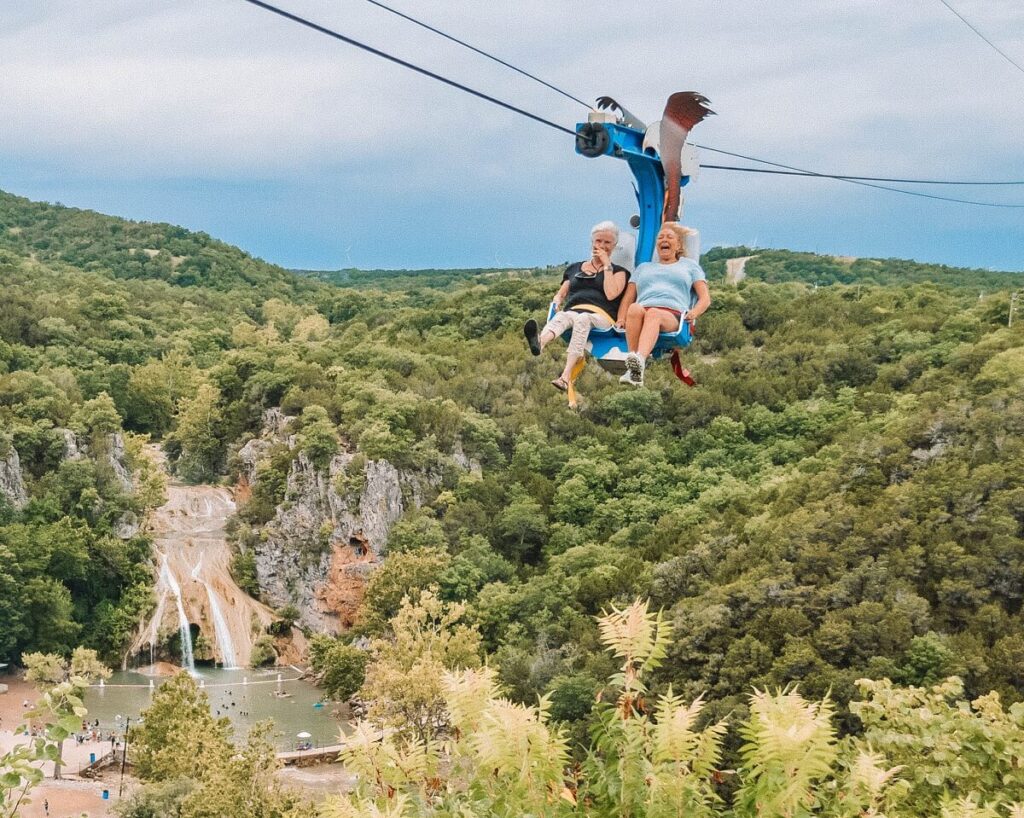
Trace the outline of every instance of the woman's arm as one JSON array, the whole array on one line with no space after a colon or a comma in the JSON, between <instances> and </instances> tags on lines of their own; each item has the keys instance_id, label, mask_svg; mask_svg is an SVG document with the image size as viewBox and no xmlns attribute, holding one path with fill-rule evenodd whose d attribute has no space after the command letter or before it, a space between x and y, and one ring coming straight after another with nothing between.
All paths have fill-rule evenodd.
<instances>
[{"instance_id":1,"label":"woman's arm","mask_svg":"<svg viewBox=\"0 0 1024 818\"><path fill-rule=\"evenodd\" d=\"M568 293L569 287L569 281L565 280L553 298L555 306L557 312L560 308Z\"/></svg>"},{"instance_id":2,"label":"woman's arm","mask_svg":"<svg viewBox=\"0 0 1024 818\"><path fill-rule=\"evenodd\" d=\"M605 297L609 300L613 300L619 297L626 286L627 278L627 274L625 270L617 270L619 271L605 272L603 285Z\"/></svg>"},{"instance_id":3,"label":"woman's arm","mask_svg":"<svg viewBox=\"0 0 1024 818\"><path fill-rule=\"evenodd\" d=\"M700 280L693 283L693 288L698 296L698 301L696 305L688 311L686 317L688 321L693 321L707 310L711 302L708 286L706 281Z\"/></svg>"},{"instance_id":4,"label":"woman's arm","mask_svg":"<svg viewBox=\"0 0 1024 818\"><path fill-rule=\"evenodd\" d=\"M631 280L627 285L617 314L616 325L620 328L624 326L627 312L629 307L636 301L636 286Z\"/></svg>"}]
</instances>

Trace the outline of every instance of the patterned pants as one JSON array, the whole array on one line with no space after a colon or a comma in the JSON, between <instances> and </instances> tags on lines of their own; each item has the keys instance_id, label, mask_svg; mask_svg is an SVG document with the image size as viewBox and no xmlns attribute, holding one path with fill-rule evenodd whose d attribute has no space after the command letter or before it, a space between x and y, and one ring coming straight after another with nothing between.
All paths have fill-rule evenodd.
<instances>
[{"instance_id":1,"label":"patterned pants","mask_svg":"<svg viewBox=\"0 0 1024 818\"><path fill-rule=\"evenodd\" d=\"M612 323L602 316L588 312L569 310L557 312L554 316L544 327L542 332L552 332L556 338L571 329L572 333L568 348L568 356L582 357L584 355L586 342L592 327L606 329L611 327Z\"/></svg>"}]
</instances>

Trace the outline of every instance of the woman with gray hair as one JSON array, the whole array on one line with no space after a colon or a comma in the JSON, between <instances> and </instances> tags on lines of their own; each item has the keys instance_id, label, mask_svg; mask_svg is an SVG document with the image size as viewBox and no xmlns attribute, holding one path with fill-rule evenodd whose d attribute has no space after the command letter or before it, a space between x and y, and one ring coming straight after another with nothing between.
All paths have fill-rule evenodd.
<instances>
[{"instance_id":1,"label":"woman with gray hair","mask_svg":"<svg viewBox=\"0 0 1024 818\"><path fill-rule=\"evenodd\" d=\"M560 391L568 391L574 367L584 356L587 339L592 327L607 329L615 324L621 300L630 276L629 271L611 262L611 254L618 241L619 228L611 221L602 221L591 229L591 256L588 260L572 264L564 272L561 286L553 298L556 313L538 334L538 323L532 319L525 324L524 332L532 354L537 356L550 341L568 331L572 331L563 372L550 383Z\"/></svg>"}]
</instances>

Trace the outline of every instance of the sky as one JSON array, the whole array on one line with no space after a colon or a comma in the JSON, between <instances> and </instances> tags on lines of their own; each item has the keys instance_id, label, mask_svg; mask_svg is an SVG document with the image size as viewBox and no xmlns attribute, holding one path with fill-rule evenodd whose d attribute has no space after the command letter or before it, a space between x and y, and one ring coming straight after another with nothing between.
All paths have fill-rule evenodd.
<instances>
[{"instance_id":1,"label":"sky","mask_svg":"<svg viewBox=\"0 0 1024 818\"><path fill-rule=\"evenodd\" d=\"M636 210L627 166L611 158L586 159L575 154L571 137L282 19L241 0L0 0L0 190L138 220L165 221L209 233L265 259L294 269L520 267L558 263L587 256L590 226L608 217L624 225ZM718 113L693 130L695 142L822 172L939 179L1024 180L1024 77L936 0L433 0L390 0L388 4L507 60L584 100L610 94L646 122L658 120L670 92L698 89ZM686 188L684 220L701 231L703 247L738 244L1024 271L1024 209L981 207L930 200L831 181L705 170ZM585 107L362 0L276 0L289 10L570 128L588 116ZM957 9L1017 62L1024 65L1024 4L1017 0L951 0ZM917 188L929 194L1024 205L1024 187ZM744 164L705 152L703 162Z\"/></svg>"}]
</instances>

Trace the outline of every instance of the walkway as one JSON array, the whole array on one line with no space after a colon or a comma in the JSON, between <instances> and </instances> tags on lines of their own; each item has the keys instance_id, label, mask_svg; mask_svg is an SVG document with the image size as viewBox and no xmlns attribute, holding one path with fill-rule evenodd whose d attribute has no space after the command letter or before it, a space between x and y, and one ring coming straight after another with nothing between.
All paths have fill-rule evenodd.
<instances>
[{"instance_id":1,"label":"walkway","mask_svg":"<svg viewBox=\"0 0 1024 818\"><path fill-rule=\"evenodd\" d=\"M276 756L284 765L297 764L302 765L302 762L310 763L320 761L335 761L340 753L346 746L342 743L312 748L308 750L278 752Z\"/></svg>"}]
</instances>

